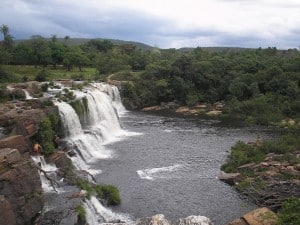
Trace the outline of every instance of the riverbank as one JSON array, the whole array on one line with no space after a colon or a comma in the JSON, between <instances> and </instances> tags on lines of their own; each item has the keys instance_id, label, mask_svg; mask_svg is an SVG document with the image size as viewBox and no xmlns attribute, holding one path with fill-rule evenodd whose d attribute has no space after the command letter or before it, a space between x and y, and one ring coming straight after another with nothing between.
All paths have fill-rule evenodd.
<instances>
[{"instance_id":1,"label":"riverbank","mask_svg":"<svg viewBox=\"0 0 300 225\"><path fill-rule=\"evenodd\" d=\"M221 180L232 186L239 192L253 201L257 205L261 207L267 207L281 215L285 202L293 200L295 204L291 210L298 210L300 206L300 146L299 133L295 132L294 134L285 135L275 140L269 141L262 141L258 139L256 142L249 143L239 142L231 148L231 152L226 163L220 168L227 173L220 176ZM299 221L299 215L296 219L299 223Z\"/></svg>"}]
</instances>

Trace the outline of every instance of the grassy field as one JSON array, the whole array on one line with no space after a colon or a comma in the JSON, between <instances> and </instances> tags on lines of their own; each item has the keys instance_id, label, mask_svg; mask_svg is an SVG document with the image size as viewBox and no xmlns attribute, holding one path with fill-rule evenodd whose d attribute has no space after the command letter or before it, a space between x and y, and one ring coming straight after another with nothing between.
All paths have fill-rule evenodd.
<instances>
[{"instance_id":1,"label":"grassy field","mask_svg":"<svg viewBox=\"0 0 300 225\"><path fill-rule=\"evenodd\" d=\"M35 80L38 74L43 70L45 70L46 76L46 80L48 81L60 79L77 79L90 80L94 80L97 73L97 69L95 68L82 68L82 71L79 71L78 68L74 68L73 70L69 71L65 70L67 69L59 65L56 69L50 66L46 68L22 65L1 65L2 69L13 76L14 77L13 81L16 82L24 81L26 78L28 82L29 81Z\"/></svg>"}]
</instances>

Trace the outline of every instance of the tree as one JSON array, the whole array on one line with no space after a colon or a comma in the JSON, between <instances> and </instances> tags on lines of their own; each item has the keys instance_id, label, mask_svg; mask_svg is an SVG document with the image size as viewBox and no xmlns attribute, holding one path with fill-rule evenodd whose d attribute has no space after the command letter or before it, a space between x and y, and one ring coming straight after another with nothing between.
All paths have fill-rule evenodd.
<instances>
[{"instance_id":1,"label":"tree","mask_svg":"<svg viewBox=\"0 0 300 225\"><path fill-rule=\"evenodd\" d=\"M0 26L0 31L3 35L4 39L3 37L4 40L6 35L7 36L9 33L9 27L6 25L2 24L1 28Z\"/></svg>"},{"instance_id":2,"label":"tree","mask_svg":"<svg viewBox=\"0 0 300 225\"><path fill-rule=\"evenodd\" d=\"M13 45L13 36L9 34L9 28L8 26L3 24L0 28L0 31L3 35L3 41L1 47L3 50L1 48L0 59L0 63L10 63L11 57L11 52Z\"/></svg>"},{"instance_id":3,"label":"tree","mask_svg":"<svg viewBox=\"0 0 300 225\"><path fill-rule=\"evenodd\" d=\"M66 35L64 38L65 45L66 43L67 45L67 41L70 40L70 36Z\"/></svg>"},{"instance_id":4,"label":"tree","mask_svg":"<svg viewBox=\"0 0 300 225\"><path fill-rule=\"evenodd\" d=\"M48 64L52 63L51 50L48 44L43 37L36 35L37 36L33 36L31 40L31 46L34 58L34 62L35 66L39 65L43 65L45 68Z\"/></svg>"},{"instance_id":5,"label":"tree","mask_svg":"<svg viewBox=\"0 0 300 225\"><path fill-rule=\"evenodd\" d=\"M57 43L57 34L56 36L55 34L51 36L51 41L55 43L56 41Z\"/></svg>"},{"instance_id":6,"label":"tree","mask_svg":"<svg viewBox=\"0 0 300 225\"><path fill-rule=\"evenodd\" d=\"M65 52L63 61L64 65L66 65L68 70L70 71L71 70L73 66L78 66L79 70L81 71L83 65L87 65L89 62L88 58L87 57L82 50L82 49L76 46L68 48L68 51Z\"/></svg>"}]
</instances>

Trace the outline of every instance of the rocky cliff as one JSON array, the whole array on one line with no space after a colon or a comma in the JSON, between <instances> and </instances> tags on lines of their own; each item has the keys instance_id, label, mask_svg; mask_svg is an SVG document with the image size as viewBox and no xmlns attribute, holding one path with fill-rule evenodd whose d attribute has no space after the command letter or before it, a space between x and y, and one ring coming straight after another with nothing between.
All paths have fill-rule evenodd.
<instances>
[{"instance_id":1,"label":"rocky cliff","mask_svg":"<svg viewBox=\"0 0 300 225\"><path fill-rule=\"evenodd\" d=\"M33 224L34 220L42 209L44 204L44 200L42 192L42 188L38 170L30 156L32 148L32 138L38 131L40 122L49 115L57 113L57 108L44 99L33 99L27 100L13 100L0 105L0 127L1 127L0 154L0 225L14 225ZM32 83L17 87L10 87L13 97L24 98L21 94L25 92L21 89L29 88L32 93L38 93L39 89L36 83Z\"/></svg>"},{"instance_id":2,"label":"rocky cliff","mask_svg":"<svg viewBox=\"0 0 300 225\"><path fill-rule=\"evenodd\" d=\"M17 149L5 148L0 149L0 191L2 211L1 212L5 217L0 219L1 225L14 224L30 224L32 220L39 212L43 206L43 198L40 178L37 170L28 153L21 155Z\"/></svg>"}]
</instances>

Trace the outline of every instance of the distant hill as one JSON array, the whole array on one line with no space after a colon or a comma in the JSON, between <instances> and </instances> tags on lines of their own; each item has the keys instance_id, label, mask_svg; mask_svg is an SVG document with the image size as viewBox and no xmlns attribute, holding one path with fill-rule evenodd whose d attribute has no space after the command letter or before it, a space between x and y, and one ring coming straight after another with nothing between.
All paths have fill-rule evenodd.
<instances>
[{"instance_id":1,"label":"distant hill","mask_svg":"<svg viewBox=\"0 0 300 225\"><path fill-rule=\"evenodd\" d=\"M103 41L104 40L108 40L112 42L112 43L116 45L131 44L135 46L139 49L146 50L150 50L150 51L156 48L158 48L140 42L128 41L116 39L95 38L92 40L99 40ZM204 47L198 46L201 48L208 51L213 52L218 52L229 51L236 52L248 50L256 50L253 48L231 47ZM67 45L79 45L84 44L93 39L91 38L72 38L72 37L67 41ZM189 52L196 48L194 47L184 47L182 48L176 49L181 52ZM57 38L58 41L61 42L65 43L65 39L63 38ZM16 43L27 40L29 39L25 39L23 40L15 40ZM45 39L49 40L52 38L46 38Z\"/></svg>"},{"instance_id":2,"label":"distant hill","mask_svg":"<svg viewBox=\"0 0 300 225\"><path fill-rule=\"evenodd\" d=\"M151 46L143 43L131 41L127 41L115 39L93 38L95 39L92 40L99 40L103 41L104 40L108 40L112 42L113 44L117 45L130 44L135 45L138 49L147 50L152 50L154 47ZM71 45L69 46L75 45L79 45L84 44L88 42L93 39L83 38L71 38L67 41L67 45ZM65 39L63 38L57 38L57 41L65 43ZM16 43L27 40L29 39L24 39L22 40L15 40ZM45 38L46 40L50 40L52 38Z\"/></svg>"},{"instance_id":3,"label":"distant hill","mask_svg":"<svg viewBox=\"0 0 300 225\"><path fill-rule=\"evenodd\" d=\"M250 48L234 47L204 47L198 46L202 49L210 52L221 52L225 51L238 52L248 50L255 50L254 48ZM182 48L178 49L179 51L183 52L187 52L191 51L196 48L187 47Z\"/></svg>"}]
</instances>

